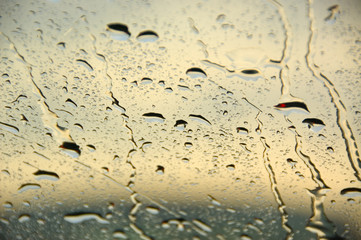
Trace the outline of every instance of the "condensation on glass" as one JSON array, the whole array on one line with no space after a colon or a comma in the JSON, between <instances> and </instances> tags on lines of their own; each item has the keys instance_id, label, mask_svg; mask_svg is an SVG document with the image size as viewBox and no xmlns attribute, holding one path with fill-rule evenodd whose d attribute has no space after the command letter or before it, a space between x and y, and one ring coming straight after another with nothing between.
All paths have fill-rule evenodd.
<instances>
[{"instance_id":1,"label":"condensation on glass","mask_svg":"<svg viewBox=\"0 0 361 240\"><path fill-rule=\"evenodd\" d=\"M272 0L240 1L218 1L212 0L188 1L14 1L0 1L0 239L283 239L361 239L361 167L359 149L361 145L361 85L360 81L361 23L361 2L357 0L343 1L283 1Z\"/></svg>"}]
</instances>

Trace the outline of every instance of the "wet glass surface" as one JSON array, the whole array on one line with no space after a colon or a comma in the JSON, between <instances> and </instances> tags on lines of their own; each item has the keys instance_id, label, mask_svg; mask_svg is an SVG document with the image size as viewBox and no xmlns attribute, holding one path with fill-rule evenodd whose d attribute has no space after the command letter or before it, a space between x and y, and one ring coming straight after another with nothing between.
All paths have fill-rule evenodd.
<instances>
[{"instance_id":1,"label":"wet glass surface","mask_svg":"<svg viewBox=\"0 0 361 240\"><path fill-rule=\"evenodd\" d=\"M0 239L301 239L361 239L361 164L358 148L361 144L361 85L360 81L361 59L361 2L357 0L343 1L284 1L268 0L246 1L140 1L6 1L0 1L0 162Z\"/></svg>"}]
</instances>

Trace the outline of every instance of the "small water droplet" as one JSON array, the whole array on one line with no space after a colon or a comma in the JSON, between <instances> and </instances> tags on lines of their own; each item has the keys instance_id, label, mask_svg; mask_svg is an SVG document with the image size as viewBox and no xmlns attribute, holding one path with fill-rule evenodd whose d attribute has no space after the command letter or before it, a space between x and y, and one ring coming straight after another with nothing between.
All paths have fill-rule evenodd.
<instances>
[{"instance_id":1,"label":"small water droplet","mask_svg":"<svg viewBox=\"0 0 361 240\"><path fill-rule=\"evenodd\" d=\"M124 24L118 23L111 23L107 25L107 30L110 31L112 39L124 41L128 39L131 35L131 34L128 29L128 26Z\"/></svg>"},{"instance_id":2,"label":"small water droplet","mask_svg":"<svg viewBox=\"0 0 361 240\"><path fill-rule=\"evenodd\" d=\"M185 142L184 146L189 149L189 148L193 147L193 144L190 142Z\"/></svg>"},{"instance_id":3,"label":"small water droplet","mask_svg":"<svg viewBox=\"0 0 361 240\"><path fill-rule=\"evenodd\" d=\"M255 69L243 69L245 70L241 70L241 73L249 75L259 74L259 71Z\"/></svg>"},{"instance_id":4,"label":"small water droplet","mask_svg":"<svg viewBox=\"0 0 361 240\"><path fill-rule=\"evenodd\" d=\"M189 77L194 78L206 78L207 76L207 74L200 68L191 68L187 70L186 73Z\"/></svg>"},{"instance_id":5,"label":"small water droplet","mask_svg":"<svg viewBox=\"0 0 361 240\"><path fill-rule=\"evenodd\" d=\"M184 130L186 127L188 123L186 121L182 120L177 120L174 126L175 127L179 130Z\"/></svg>"},{"instance_id":6,"label":"small water droplet","mask_svg":"<svg viewBox=\"0 0 361 240\"><path fill-rule=\"evenodd\" d=\"M221 14L217 16L216 21L222 23L225 19L226 18L225 14Z\"/></svg>"},{"instance_id":7,"label":"small water droplet","mask_svg":"<svg viewBox=\"0 0 361 240\"><path fill-rule=\"evenodd\" d=\"M227 169L231 171L234 171L235 169L235 165L234 164L230 164L226 166Z\"/></svg>"},{"instance_id":8,"label":"small water droplet","mask_svg":"<svg viewBox=\"0 0 361 240\"><path fill-rule=\"evenodd\" d=\"M190 114L190 116L189 114L190 119L194 120L207 125L211 125L210 121L209 121L204 117L201 115Z\"/></svg>"},{"instance_id":9,"label":"small water droplet","mask_svg":"<svg viewBox=\"0 0 361 240\"><path fill-rule=\"evenodd\" d=\"M241 235L241 236L240 240L252 240L252 238L250 236L246 235Z\"/></svg>"},{"instance_id":10,"label":"small water droplet","mask_svg":"<svg viewBox=\"0 0 361 240\"><path fill-rule=\"evenodd\" d=\"M143 42L153 42L157 41L159 37L157 33L153 31L149 30L145 31L144 31L138 34L137 39L138 41Z\"/></svg>"},{"instance_id":11,"label":"small water droplet","mask_svg":"<svg viewBox=\"0 0 361 240\"><path fill-rule=\"evenodd\" d=\"M341 191L341 195L348 197L361 197L361 190L360 188L356 188L352 187L353 188L346 188Z\"/></svg>"},{"instance_id":12,"label":"small water droplet","mask_svg":"<svg viewBox=\"0 0 361 240\"><path fill-rule=\"evenodd\" d=\"M297 161L292 160L294 159L288 158L287 161L288 163L291 167L291 169L295 168L296 166Z\"/></svg>"},{"instance_id":13,"label":"small water droplet","mask_svg":"<svg viewBox=\"0 0 361 240\"><path fill-rule=\"evenodd\" d=\"M120 239L127 239L127 235L123 232L119 230L117 230L113 232L113 238Z\"/></svg>"},{"instance_id":14,"label":"small water droplet","mask_svg":"<svg viewBox=\"0 0 361 240\"><path fill-rule=\"evenodd\" d=\"M10 202L6 202L2 205L6 208L12 208L13 206L14 205Z\"/></svg>"},{"instance_id":15,"label":"small water droplet","mask_svg":"<svg viewBox=\"0 0 361 240\"><path fill-rule=\"evenodd\" d=\"M96 147L93 145L90 144L86 145L89 151L91 152L95 152L96 151Z\"/></svg>"},{"instance_id":16,"label":"small water droplet","mask_svg":"<svg viewBox=\"0 0 361 240\"><path fill-rule=\"evenodd\" d=\"M147 208L146 206L146 211L154 215L160 214L159 213L160 209L158 207L148 206Z\"/></svg>"},{"instance_id":17,"label":"small water droplet","mask_svg":"<svg viewBox=\"0 0 361 240\"><path fill-rule=\"evenodd\" d=\"M63 142L63 144L59 146L63 151L64 152L71 156L71 157L75 158L79 157L79 156L81 153L79 146L76 143L72 142Z\"/></svg>"},{"instance_id":18,"label":"small water droplet","mask_svg":"<svg viewBox=\"0 0 361 240\"><path fill-rule=\"evenodd\" d=\"M198 227L202 229L204 231L208 232L212 232L212 230L208 225L203 222L199 220L193 220L192 222Z\"/></svg>"},{"instance_id":19,"label":"small water droplet","mask_svg":"<svg viewBox=\"0 0 361 240\"><path fill-rule=\"evenodd\" d=\"M18 219L19 222L21 223L26 222L30 220L30 215L26 214L22 214L24 215L20 215Z\"/></svg>"},{"instance_id":20,"label":"small water droplet","mask_svg":"<svg viewBox=\"0 0 361 240\"><path fill-rule=\"evenodd\" d=\"M237 133L245 135L249 134L248 133L248 129L243 127L237 127L236 131L237 129Z\"/></svg>"},{"instance_id":21,"label":"small water droplet","mask_svg":"<svg viewBox=\"0 0 361 240\"><path fill-rule=\"evenodd\" d=\"M208 199L210 200L213 205L217 206L221 206L221 203L212 196L210 195L208 195Z\"/></svg>"},{"instance_id":22,"label":"small water droplet","mask_svg":"<svg viewBox=\"0 0 361 240\"><path fill-rule=\"evenodd\" d=\"M164 167L160 165L157 165L156 173L160 175L163 175L164 173Z\"/></svg>"},{"instance_id":23,"label":"small water droplet","mask_svg":"<svg viewBox=\"0 0 361 240\"><path fill-rule=\"evenodd\" d=\"M141 84L144 85L150 84L154 81L152 79L148 78L144 78L141 80Z\"/></svg>"},{"instance_id":24,"label":"small water droplet","mask_svg":"<svg viewBox=\"0 0 361 240\"><path fill-rule=\"evenodd\" d=\"M55 181L59 180L59 175L54 172L47 171L43 170L39 170L34 173L32 173L36 176L36 180L48 180Z\"/></svg>"},{"instance_id":25,"label":"small water droplet","mask_svg":"<svg viewBox=\"0 0 361 240\"><path fill-rule=\"evenodd\" d=\"M62 50L63 50L67 47L66 46L65 42L60 42L56 45Z\"/></svg>"},{"instance_id":26,"label":"small water droplet","mask_svg":"<svg viewBox=\"0 0 361 240\"><path fill-rule=\"evenodd\" d=\"M327 151L330 153L334 153L334 149L331 147L327 147Z\"/></svg>"},{"instance_id":27,"label":"small water droplet","mask_svg":"<svg viewBox=\"0 0 361 240\"><path fill-rule=\"evenodd\" d=\"M158 113L151 112L143 114L143 118L144 117L146 121L151 122L159 122L163 123L165 120L165 119L162 114Z\"/></svg>"},{"instance_id":28,"label":"small water droplet","mask_svg":"<svg viewBox=\"0 0 361 240\"><path fill-rule=\"evenodd\" d=\"M274 106L276 109L281 111L286 115L288 115L293 112L302 113L309 113L309 111L305 103L301 102L294 101L296 102L286 102L280 103Z\"/></svg>"},{"instance_id":29,"label":"small water droplet","mask_svg":"<svg viewBox=\"0 0 361 240\"><path fill-rule=\"evenodd\" d=\"M75 102L68 98L65 102L70 106L74 108L78 107L77 106L77 104Z\"/></svg>"},{"instance_id":30,"label":"small water droplet","mask_svg":"<svg viewBox=\"0 0 361 240\"><path fill-rule=\"evenodd\" d=\"M22 185L18 188L18 192L21 193L31 189L39 189L42 187L38 184L34 183L27 183Z\"/></svg>"},{"instance_id":31,"label":"small water droplet","mask_svg":"<svg viewBox=\"0 0 361 240\"><path fill-rule=\"evenodd\" d=\"M321 130L325 125L322 120L315 118L307 118L302 121L302 123L303 123L307 124L309 129L315 132L317 132Z\"/></svg>"},{"instance_id":32,"label":"small water droplet","mask_svg":"<svg viewBox=\"0 0 361 240\"><path fill-rule=\"evenodd\" d=\"M64 220L68 222L76 224L77 223L79 223L90 220L96 220L98 223L103 224L109 224L109 221L102 217L98 214L94 213L76 213L74 214L69 214L64 216Z\"/></svg>"},{"instance_id":33,"label":"small water droplet","mask_svg":"<svg viewBox=\"0 0 361 240\"><path fill-rule=\"evenodd\" d=\"M84 67L89 71L93 71L94 70L92 66L93 65L91 65L85 60L81 59L77 59L76 62L80 65Z\"/></svg>"},{"instance_id":34,"label":"small water droplet","mask_svg":"<svg viewBox=\"0 0 361 240\"><path fill-rule=\"evenodd\" d=\"M0 122L0 128L2 128L4 130L8 131L12 133L17 134L19 133L19 129L16 127L12 125L6 123Z\"/></svg>"}]
</instances>

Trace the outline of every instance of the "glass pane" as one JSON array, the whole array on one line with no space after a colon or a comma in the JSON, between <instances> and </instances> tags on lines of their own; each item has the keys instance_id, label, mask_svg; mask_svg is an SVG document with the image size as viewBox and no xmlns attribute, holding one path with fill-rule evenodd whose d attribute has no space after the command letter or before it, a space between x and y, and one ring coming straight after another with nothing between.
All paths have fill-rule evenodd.
<instances>
[{"instance_id":1,"label":"glass pane","mask_svg":"<svg viewBox=\"0 0 361 240\"><path fill-rule=\"evenodd\" d=\"M109 0L103 1L0 1L0 162L0 239L276 239L361 239L361 162L358 148L361 144L361 85L360 81L361 23L361 2L357 0L342 1L246 0L124 1Z\"/></svg>"}]
</instances>

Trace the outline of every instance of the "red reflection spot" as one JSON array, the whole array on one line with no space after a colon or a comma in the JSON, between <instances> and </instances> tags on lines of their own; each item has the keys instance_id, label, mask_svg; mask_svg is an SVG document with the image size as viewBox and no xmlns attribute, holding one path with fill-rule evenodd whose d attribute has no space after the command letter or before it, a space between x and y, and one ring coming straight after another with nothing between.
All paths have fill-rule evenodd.
<instances>
[{"instance_id":1,"label":"red reflection spot","mask_svg":"<svg viewBox=\"0 0 361 240\"><path fill-rule=\"evenodd\" d=\"M279 104L278 107L281 108L285 108L286 106L286 104L282 103L283 104Z\"/></svg>"}]
</instances>

